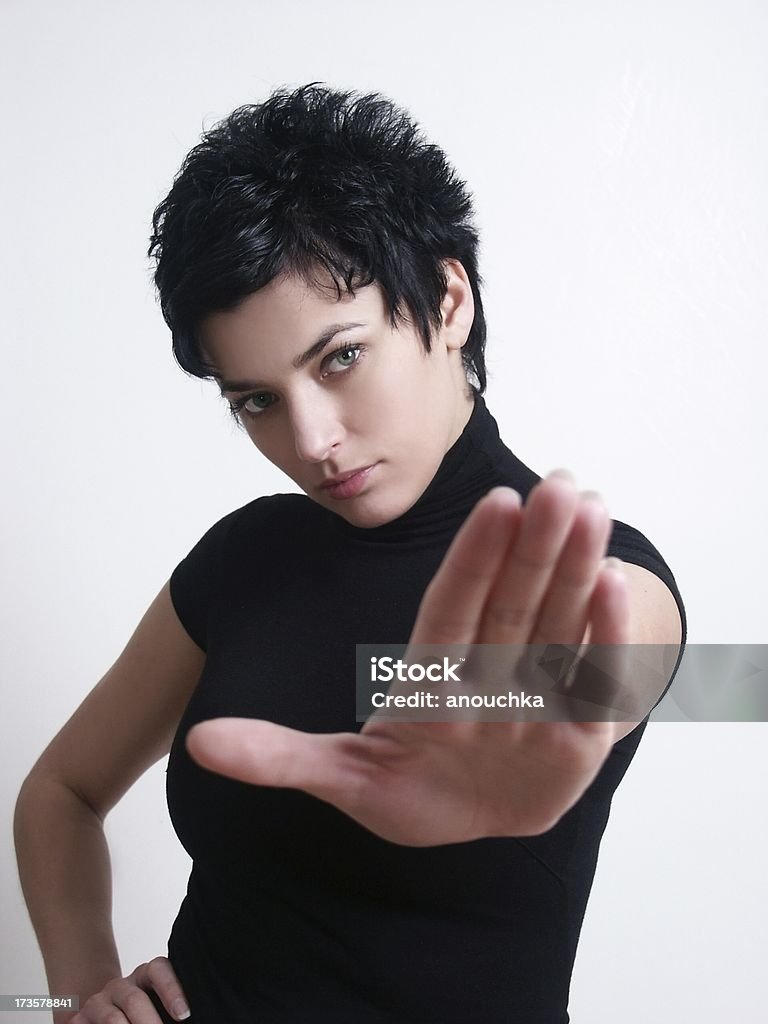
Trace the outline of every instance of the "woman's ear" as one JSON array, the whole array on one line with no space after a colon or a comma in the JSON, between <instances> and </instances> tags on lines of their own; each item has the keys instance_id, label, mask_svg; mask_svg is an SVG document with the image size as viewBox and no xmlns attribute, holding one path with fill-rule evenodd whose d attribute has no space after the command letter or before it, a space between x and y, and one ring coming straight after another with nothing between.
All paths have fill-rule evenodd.
<instances>
[{"instance_id":1,"label":"woman's ear","mask_svg":"<svg viewBox=\"0 0 768 1024\"><path fill-rule=\"evenodd\" d=\"M455 259L444 260L444 267L447 279L447 289L441 304L442 324L438 334L448 349L461 349L466 342L474 320L474 300L469 279L461 262Z\"/></svg>"}]
</instances>

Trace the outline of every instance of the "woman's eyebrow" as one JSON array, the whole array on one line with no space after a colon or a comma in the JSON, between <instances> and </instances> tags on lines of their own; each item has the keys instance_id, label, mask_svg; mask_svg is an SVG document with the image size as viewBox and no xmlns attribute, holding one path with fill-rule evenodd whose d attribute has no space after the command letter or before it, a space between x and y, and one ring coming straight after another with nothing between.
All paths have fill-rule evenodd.
<instances>
[{"instance_id":1,"label":"woman's eyebrow","mask_svg":"<svg viewBox=\"0 0 768 1024\"><path fill-rule=\"evenodd\" d=\"M329 325L317 338L306 351L295 357L292 361L292 365L296 370L300 369L317 356L337 334L353 328L366 326L365 322L346 322ZM224 380L214 372L213 377L218 382L221 393L230 392L243 392L264 386L258 381L242 381Z\"/></svg>"}]
</instances>

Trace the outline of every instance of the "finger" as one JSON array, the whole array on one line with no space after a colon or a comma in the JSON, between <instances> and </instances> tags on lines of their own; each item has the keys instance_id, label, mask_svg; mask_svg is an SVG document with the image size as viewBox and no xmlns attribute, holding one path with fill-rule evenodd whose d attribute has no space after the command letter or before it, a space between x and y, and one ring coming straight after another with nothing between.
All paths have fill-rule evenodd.
<instances>
[{"instance_id":1,"label":"finger","mask_svg":"<svg viewBox=\"0 0 768 1024\"><path fill-rule=\"evenodd\" d=\"M611 531L611 520L599 495L591 490L582 493L569 535L554 571L531 637L531 643L580 644L586 631L590 603Z\"/></svg>"},{"instance_id":2,"label":"finger","mask_svg":"<svg viewBox=\"0 0 768 1024\"><path fill-rule=\"evenodd\" d=\"M589 617L591 623L590 642L597 644L626 644L630 643L631 627L631 612L628 583L623 571L621 560L611 556L604 560L600 568L590 604Z\"/></svg>"},{"instance_id":3,"label":"finger","mask_svg":"<svg viewBox=\"0 0 768 1024\"><path fill-rule=\"evenodd\" d=\"M113 999L106 996L103 990L92 995L81 1005L79 1010L73 1017L69 1019L68 1024L94 1024L107 1020L112 1024L133 1024L130 1017L126 1016L116 1004ZM142 1024L158 1024L157 1013L150 1007L153 1017L146 1020ZM146 994L135 988L133 990L146 999Z\"/></svg>"},{"instance_id":4,"label":"finger","mask_svg":"<svg viewBox=\"0 0 768 1024\"><path fill-rule=\"evenodd\" d=\"M81 1011L85 1020L95 1022L108 1021L113 1024L163 1024L147 993L131 977L118 979L108 982L106 986L87 1000Z\"/></svg>"},{"instance_id":5,"label":"finger","mask_svg":"<svg viewBox=\"0 0 768 1024\"><path fill-rule=\"evenodd\" d=\"M524 644L528 641L564 542L567 538L578 504L578 495L572 475L566 471L559 470L553 472L533 489L522 512L519 530L514 543L508 548L506 557L487 601L477 642L489 644Z\"/></svg>"},{"instance_id":6,"label":"finger","mask_svg":"<svg viewBox=\"0 0 768 1024\"><path fill-rule=\"evenodd\" d=\"M320 798L334 802L358 782L360 755L366 744L354 733L326 734L309 734L270 722L246 718L228 717L210 720L193 726L187 734L186 745L191 757L204 768L250 784L301 789Z\"/></svg>"},{"instance_id":7,"label":"finger","mask_svg":"<svg viewBox=\"0 0 768 1024\"><path fill-rule=\"evenodd\" d=\"M167 1011L177 1020L183 1020L189 1017L191 1013L185 994L169 959L159 956L144 965L140 983L148 984L160 1000Z\"/></svg>"},{"instance_id":8,"label":"finger","mask_svg":"<svg viewBox=\"0 0 768 1024\"><path fill-rule=\"evenodd\" d=\"M480 500L457 532L437 572L424 593L410 638L410 644L467 644L475 642L481 619L483 608L509 545L514 542L521 515L521 500L517 492L507 487L496 487Z\"/></svg>"},{"instance_id":9,"label":"finger","mask_svg":"<svg viewBox=\"0 0 768 1024\"><path fill-rule=\"evenodd\" d=\"M627 715L636 710L637 703L632 691L629 670L630 609L628 588L618 559L606 559L601 568L590 604L591 641L587 650L578 662L575 675L567 690L569 696L579 701L574 718L584 727L599 731L610 729L613 721L626 719Z\"/></svg>"}]
</instances>

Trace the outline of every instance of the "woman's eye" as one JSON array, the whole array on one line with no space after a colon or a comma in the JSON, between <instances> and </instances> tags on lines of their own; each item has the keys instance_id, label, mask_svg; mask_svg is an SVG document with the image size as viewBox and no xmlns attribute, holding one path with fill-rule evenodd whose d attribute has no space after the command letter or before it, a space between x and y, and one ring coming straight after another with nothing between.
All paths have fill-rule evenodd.
<instances>
[{"instance_id":1,"label":"woman's eye","mask_svg":"<svg viewBox=\"0 0 768 1024\"><path fill-rule=\"evenodd\" d=\"M334 352L329 359L329 366L335 361L340 369L334 370L329 370L330 373L336 373L349 368L356 362L360 353L360 345L348 345Z\"/></svg>"},{"instance_id":2,"label":"woman's eye","mask_svg":"<svg viewBox=\"0 0 768 1024\"><path fill-rule=\"evenodd\" d=\"M271 398L270 393L264 392L249 395L233 403L230 403L230 407L233 413L236 414L243 410L252 416L258 415L267 409L272 403L269 399ZM264 400L267 404L259 404Z\"/></svg>"}]
</instances>

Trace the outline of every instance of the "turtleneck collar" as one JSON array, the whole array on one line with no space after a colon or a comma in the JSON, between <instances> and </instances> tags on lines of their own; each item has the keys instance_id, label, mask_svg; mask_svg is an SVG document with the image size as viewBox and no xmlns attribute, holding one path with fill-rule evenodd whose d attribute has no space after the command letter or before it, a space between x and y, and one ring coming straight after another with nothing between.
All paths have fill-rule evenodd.
<instances>
[{"instance_id":1,"label":"turtleneck collar","mask_svg":"<svg viewBox=\"0 0 768 1024\"><path fill-rule=\"evenodd\" d=\"M445 454L433 478L416 502L401 516L377 527L367 528L354 526L338 515L333 515L334 526L347 540L368 545L395 543L420 546L431 541L441 541L455 532L474 506L489 489L500 482L499 461L508 451L500 439L497 423L488 410L482 395L475 390L473 410L461 434Z\"/></svg>"}]
</instances>

